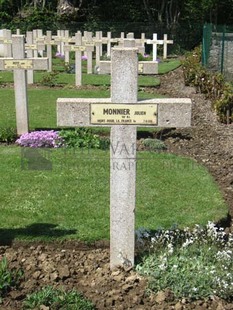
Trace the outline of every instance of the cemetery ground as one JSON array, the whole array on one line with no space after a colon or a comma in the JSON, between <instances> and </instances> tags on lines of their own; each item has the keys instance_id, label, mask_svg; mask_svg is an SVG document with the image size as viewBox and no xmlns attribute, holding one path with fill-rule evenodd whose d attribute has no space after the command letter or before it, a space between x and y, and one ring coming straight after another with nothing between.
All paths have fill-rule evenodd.
<instances>
[{"instance_id":1,"label":"cemetery ground","mask_svg":"<svg viewBox=\"0 0 233 310\"><path fill-rule=\"evenodd\" d=\"M52 160L54 171L38 171L33 177L33 172L21 169L21 151L18 147L2 145L1 150L1 172L1 200L7 207L3 209L0 234L3 241L0 250L0 256L6 255L11 268L23 268L24 275L18 289L13 289L3 298L2 309L21 309L26 295L48 285L69 290L74 289L80 291L100 309L233 309L233 304L215 296L192 301L185 298L176 299L169 289L154 295L147 294L147 280L132 270L109 270L109 252L108 231L109 219L108 210L109 202L108 194L109 190L108 161L109 155L106 151L94 150L73 153L69 150L65 156L61 149L55 150ZM138 144L139 153L138 158L148 164L144 166L139 164L137 180L138 196L136 219L137 228L143 227L152 229L162 227L168 228L177 223L184 227L188 225L203 224L210 220L221 220L228 233L231 228L225 204L205 168L209 170L227 203L230 215L233 215L232 190L233 178L232 135L232 126L223 125L218 122L209 102L193 88L184 86L181 67L161 77L160 87L151 87L144 82L140 87L139 98L153 97L158 94L171 97L190 97L193 101L192 128L152 131L142 130L139 135ZM55 97L74 96L78 96L74 89L66 89L56 86L54 90L59 94L50 93L51 106L47 100L47 87L40 93L33 87L29 91L29 96L34 96L35 105L30 106L32 128L55 128ZM145 132L150 136L163 140L168 149L164 152L144 152L145 148L140 138L145 137ZM103 86L84 86L79 91L80 97L90 97L91 91L93 97L109 97L108 82ZM14 106L6 105L9 126L14 126ZM13 91L4 84L1 93L9 103ZM68 187L71 182L78 182L76 193ZM48 202L47 211L42 208L45 197ZM85 167L84 158L88 156L92 159ZM48 118L44 118L40 110L41 105ZM174 193L183 187L182 195ZM77 212L76 208L78 204L83 207ZM195 201L195 205L190 206L190 201ZM211 183L212 190L205 185ZM74 223L79 228L74 230ZM178 158L174 154L183 156ZM80 159L77 167L77 158Z\"/></svg>"}]
</instances>

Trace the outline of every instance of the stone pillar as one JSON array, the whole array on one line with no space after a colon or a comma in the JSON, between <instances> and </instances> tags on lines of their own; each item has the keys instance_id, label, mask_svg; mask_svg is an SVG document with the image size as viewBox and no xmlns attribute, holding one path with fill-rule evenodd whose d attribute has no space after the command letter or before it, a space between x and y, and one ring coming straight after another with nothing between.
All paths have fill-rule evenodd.
<instances>
[{"instance_id":1,"label":"stone pillar","mask_svg":"<svg viewBox=\"0 0 233 310\"><path fill-rule=\"evenodd\" d=\"M27 84L27 81L26 70L22 69L17 69L19 70L14 70L14 82L15 96L16 116L17 130L17 134L20 135L29 131L28 110ZM25 59L25 54L24 37L25 36L22 35L18 36L12 36L13 56L14 59Z\"/></svg>"},{"instance_id":2,"label":"stone pillar","mask_svg":"<svg viewBox=\"0 0 233 310\"><path fill-rule=\"evenodd\" d=\"M81 86L82 84L82 52L81 50L77 50L76 52L75 50L75 82L76 86ZM82 33L80 31L75 34L75 45L81 46L82 44Z\"/></svg>"},{"instance_id":3,"label":"stone pillar","mask_svg":"<svg viewBox=\"0 0 233 310\"><path fill-rule=\"evenodd\" d=\"M46 31L46 51L47 55L46 56L48 57L49 65L48 72L51 72L52 70L52 47L51 43L52 39L52 31Z\"/></svg>"},{"instance_id":4,"label":"stone pillar","mask_svg":"<svg viewBox=\"0 0 233 310\"><path fill-rule=\"evenodd\" d=\"M135 183L136 177L136 126L132 126L116 125L111 128L110 175L110 253L110 268L122 265L129 267L134 265L135 229L135 197L136 187ZM136 48L112 48L112 76L111 91L112 95L111 99L112 103L128 103L137 104L137 87L138 61Z\"/></svg>"},{"instance_id":5,"label":"stone pillar","mask_svg":"<svg viewBox=\"0 0 233 310\"><path fill-rule=\"evenodd\" d=\"M27 31L26 36L26 41L28 45L32 45L33 43L33 33L31 31ZM33 84L34 80L33 74L33 70L27 70L27 80L28 84ZM28 49L27 52L27 58L33 58L33 49Z\"/></svg>"}]
</instances>

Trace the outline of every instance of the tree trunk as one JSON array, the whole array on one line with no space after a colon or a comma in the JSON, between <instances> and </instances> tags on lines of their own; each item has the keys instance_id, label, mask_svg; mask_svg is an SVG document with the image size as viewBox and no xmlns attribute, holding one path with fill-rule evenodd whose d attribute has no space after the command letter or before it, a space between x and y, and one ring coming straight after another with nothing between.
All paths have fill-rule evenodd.
<instances>
[{"instance_id":1,"label":"tree trunk","mask_svg":"<svg viewBox=\"0 0 233 310\"><path fill-rule=\"evenodd\" d=\"M143 0L144 7L147 15L148 17L149 23L152 24L153 22L153 18L151 12L150 8L149 10L148 0Z\"/></svg>"},{"instance_id":2,"label":"tree trunk","mask_svg":"<svg viewBox=\"0 0 233 310\"><path fill-rule=\"evenodd\" d=\"M73 13L74 13L75 9L75 8L71 3L69 0L60 0L58 1L57 10L58 14L63 15L69 15Z\"/></svg>"}]
</instances>

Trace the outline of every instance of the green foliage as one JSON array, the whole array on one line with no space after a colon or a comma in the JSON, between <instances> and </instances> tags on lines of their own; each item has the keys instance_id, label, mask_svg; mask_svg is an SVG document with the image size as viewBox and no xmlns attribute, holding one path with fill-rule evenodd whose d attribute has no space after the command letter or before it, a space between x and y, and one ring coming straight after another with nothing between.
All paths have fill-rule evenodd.
<instances>
[{"instance_id":1,"label":"green foliage","mask_svg":"<svg viewBox=\"0 0 233 310\"><path fill-rule=\"evenodd\" d=\"M55 31L58 29L57 18L56 12L45 8L43 9L34 9L30 7L29 8L25 8L21 10L21 14L19 15L15 15L13 19L11 17L11 23L10 21L7 27L7 28L13 30L18 28L23 32L21 33L26 33L26 31L31 31L34 29L42 29L43 31L44 32L48 30Z\"/></svg>"},{"instance_id":2,"label":"green foliage","mask_svg":"<svg viewBox=\"0 0 233 310\"><path fill-rule=\"evenodd\" d=\"M225 81L223 75L219 73L214 73L209 71L201 65L201 48L199 47L194 50L194 51L187 53L185 59L182 63L185 83L185 85L191 85L195 87L198 92L204 93L206 97L212 101L212 106L216 112L219 117L220 121L227 123L227 111L230 111L233 107L233 85Z\"/></svg>"},{"instance_id":3,"label":"green foliage","mask_svg":"<svg viewBox=\"0 0 233 310\"><path fill-rule=\"evenodd\" d=\"M111 61L111 57L106 54L108 53L105 53L99 58L103 61Z\"/></svg>"},{"instance_id":4,"label":"green foliage","mask_svg":"<svg viewBox=\"0 0 233 310\"><path fill-rule=\"evenodd\" d=\"M24 302L24 309L40 309L40 306L47 307L52 310L67 310L65 309L74 310L94 310L95 308L93 304L89 301L84 298L81 294L73 290L66 292L62 290L56 289L50 286L46 286L39 291L35 292L28 296Z\"/></svg>"},{"instance_id":5,"label":"green foliage","mask_svg":"<svg viewBox=\"0 0 233 310\"><path fill-rule=\"evenodd\" d=\"M99 149L104 150L108 150L110 146L110 141L109 137L102 137L101 136L100 141Z\"/></svg>"},{"instance_id":6,"label":"green foliage","mask_svg":"<svg viewBox=\"0 0 233 310\"><path fill-rule=\"evenodd\" d=\"M151 239L150 246L151 252L149 256L145 257L142 263L136 267L138 271L149 278L149 290L156 293L161 290L171 289L177 299L185 297L192 300L196 299L200 299L216 295L227 300L232 300L233 292L233 288L232 284L233 278L233 261L232 257L233 245L233 235L229 234L228 236L224 233L223 228L219 228L214 224L209 222L204 229L197 224L194 230L186 228L182 231L177 229L169 230L160 230L153 234L147 233L146 237Z\"/></svg>"},{"instance_id":7,"label":"green foliage","mask_svg":"<svg viewBox=\"0 0 233 310\"><path fill-rule=\"evenodd\" d=\"M53 87L57 85L58 83L57 78L58 80L58 73L59 75L58 71L53 71L51 72L47 72L43 73L42 77L40 81L41 84L45 86Z\"/></svg>"},{"instance_id":8,"label":"green foliage","mask_svg":"<svg viewBox=\"0 0 233 310\"><path fill-rule=\"evenodd\" d=\"M4 128L0 128L0 142L7 143L11 143L15 142L15 141L17 138L17 133L15 128L11 127L2 127Z\"/></svg>"},{"instance_id":9,"label":"green foliage","mask_svg":"<svg viewBox=\"0 0 233 310\"><path fill-rule=\"evenodd\" d=\"M143 56L140 52L138 55L138 61L152 61L152 56L150 55L144 54Z\"/></svg>"},{"instance_id":10,"label":"green foliage","mask_svg":"<svg viewBox=\"0 0 233 310\"><path fill-rule=\"evenodd\" d=\"M100 139L98 135L93 134L93 133L90 129L86 128L76 128L74 129L67 130L65 129L60 131L59 134L60 137L63 138L65 146L67 147L86 148L100 148Z\"/></svg>"},{"instance_id":11,"label":"green foliage","mask_svg":"<svg viewBox=\"0 0 233 310\"><path fill-rule=\"evenodd\" d=\"M7 292L10 291L11 288L16 287L18 286L23 275L23 274L22 270L12 270L8 268L8 265L6 257L3 257L3 259L0 255L0 300L1 302L1 297L4 297Z\"/></svg>"},{"instance_id":12,"label":"green foliage","mask_svg":"<svg viewBox=\"0 0 233 310\"><path fill-rule=\"evenodd\" d=\"M158 139L147 138L143 140L143 144L148 150L153 151L163 150L167 149L167 148L163 141L162 141Z\"/></svg>"},{"instance_id":13,"label":"green foliage","mask_svg":"<svg viewBox=\"0 0 233 310\"><path fill-rule=\"evenodd\" d=\"M196 72L198 72L201 68L201 47L196 47L194 50L185 54L185 58L182 62L182 66L183 70L185 85L194 85L195 80L196 76Z\"/></svg>"},{"instance_id":14,"label":"green foliage","mask_svg":"<svg viewBox=\"0 0 233 310\"><path fill-rule=\"evenodd\" d=\"M165 74L180 67L181 63L179 59L173 58L175 59L171 59L159 61L159 65L158 68L159 74Z\"/></svg>"}]
</instances>

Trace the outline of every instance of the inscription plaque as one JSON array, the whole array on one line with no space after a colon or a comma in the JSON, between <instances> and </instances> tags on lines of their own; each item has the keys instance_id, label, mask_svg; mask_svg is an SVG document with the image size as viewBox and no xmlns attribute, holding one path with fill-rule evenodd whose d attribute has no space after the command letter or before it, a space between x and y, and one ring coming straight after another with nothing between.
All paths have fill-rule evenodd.
<instances>
[{"instance_id":1,"label":"inscription plaque","mask_svg":"<svg viewBox=\"0 0 233 310\"><path fill-rule=\"evenodd\" d=\"M96 104L92 103L91 106L91 121L90 119L91 124L98 124L121 125L125 124L130 125L157 125L157 104L115 104Z\"/></svg>"},{"instance_id":2,"label":"inscription plaque","mask_svg":"<svg viewBox=\"0 0 233 310\"><path fill-rule=\"evenodd\" d=\"M83 46L80 46L70 45L71 47L71 51L84 51L87 49Z\"/></svg>"},{"instance_id":3,"label":"inscription plaque","mask_svg":"<svg viewBox=\"0 0 233 310\"><path fill-rule=\"evenodd\" d=\"M7 69L25 69L25 70L29 69L33 69L33 61L31 60L26 59L18 60L6 60L5 58L4 63L4 68Z\"/></svg>"}]
</instances>

